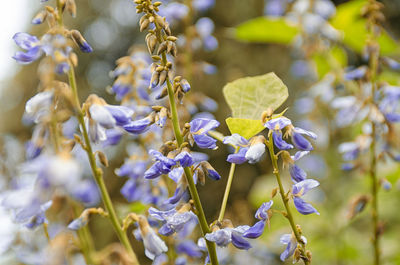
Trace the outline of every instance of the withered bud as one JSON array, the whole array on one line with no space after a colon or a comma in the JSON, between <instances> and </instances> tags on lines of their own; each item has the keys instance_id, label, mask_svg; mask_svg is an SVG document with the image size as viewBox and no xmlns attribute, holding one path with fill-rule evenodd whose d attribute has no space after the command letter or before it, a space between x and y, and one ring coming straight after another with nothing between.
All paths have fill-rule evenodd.
<instances>
[{"instance_id":1,"label":"withered bud","mask_svg":"<svg viewBox=\"0 0 400 265\"><path fill-rule=\"evenodd\" d=\"M67 0L66 5L66 9L69 14L73 17L75 18L76 16L76 5L75 0Z\"/></svg>"},{"instance_id":2,"label":"withered bud","mask_svg":"<svg viewBox=\"0 0 400 265\"><path fill-rule=\"evenodd\" d=\"M103 166L108 167L109 165L109 164L108 160L106 156L103 152L99 151L96 152L99 159L99 160Z\"/></svg>"},{"instance_id":3,"label":"withered bud","mask_svg":"<svg viewBox=\"0 0 400 265\"><path fill-rule=\"evenodd\" d=\"M167 70L166 72L165 70L161 72L160 75L159 80L159 84L160 86L164 84L166 80L167 76Z\"/></svg>"},{"instance_id":4,"label":"withered bud","mask_svg":"<svg viewBox=\"0 0 400 265\"><path fill-rule=\"evenodd\" d=\"M150 33L146 35L146 43L148 50L150 54L154 54L153 53L157 44L157 37L152 33Z\"/></svg>"},{"instance_id":5,"label":"withered bud","mask_svg":"<svg viewBox=\"0 0 400 265\"><path fill-rule=\"evenodd\" d=\"M78 56L75 54L77 53L71 52L69 58L73 66L76 67L78 64Z\"/></svg>"},{"instance_id":6,"label":"withered bud","mask_svg":"<svg viewBox=\"0 0 400 265\"><path fill-rule=\"evenodd\" d=\"M206 176L202 168L197 168L196 171L198 181L203 187L205 184L205 178Z\"/></svg>"},{"instance_id":7,"label":"withered bud","mask_svg":"<svg viewBox=\"0 0 400 265\"><path fill-rule=\"evenodd\" d=\"M164 66L159 66L157 67L156 67L155 71L160 72L164 70L165 69Z\"/></svg>"},{"instance_id":8,"label":"withered bud","mask_svg":"<svg viewBox=\"0 0 400 265\"><path fill-rule=\"evenodd\" d=\"M167 35L171 35L172 34L170 29L169 24L168 22L165 22L164 30Z\"/></svg>"},{"instance_id":9,"label":"withered bud","mask_svg":"<svg viewBox=\"0 0 400 265\"><path fill-rule=\"evenodd\" d=\"M169 41L175 42L178 38L174 36L168 36L167 39Z\"/></svg>"},{"instance_id":10,"label":"withered bud","mask_svg":"<svg viewBox=\"0 0 400 265\"><path fill-rule=\"evenodd\" d=\"M176 57L177 53L177 47L175 43L176 42L168 41L167 44L167 53L169 53L173 56Z\"/></svg>"},{"instance_id":11,"label":"withered bud","mask_svg":"<svg viewBox=\"0 0 400 265\"><path fill-rule=\"evenodd\" d=\"M37 14L36 15L32 20L32 24L39 25L37 24L42 24L46 19L47 18L47 14L48 14L46 10L43 10L41 11Z\"/></svg>"},{"instance_id":12,"label":"withered bud","mask_svg":"<svg viewBox=\"0 0 400 265\"><path fill-rule=\"evenodd\" d=\"M270 119L273 114L273 109L271 108L269 108L263 112L261 118L262 123L264 123L269 119Z\"/></svg>"},{"instance_id":13,"label":"withered bud","mask_svg":"<svg viewBox=\"0 0 400 265\"><path fill-rule=\"evenodd\" d=\"M155 88L158 84L159 83L159 79L160 73L158 71L154 71L151 78L150 85L150 89L151 89Z\"/></svg>"},{"instance_id":14,"label":"withered bud","mask_svg":"<svg viewBox=\"0 0 400 265\"><path fill-rule=\"evenodd\" d=\"M368 196L366 195L361 195L355 198L354 198L350 204L350 207L348 215L348 219L352 219L357 215L362 212L369 201L370 200Z\"/></svg>"},{"instance_id":15,"label":"withered bud","mask_svg":"<svg viewBox=\"0 0 400 265\"><path fill-rule=\"evenodd\" d=\"M271 198L274 198L276 195L278 191L278 188L277 187L273 189L271 193Z\"/></svg>"},{"instance_id":16,"label":"withered bud","mask_svg":"<svg viewBox=\"0 0 400 265\"><path fill-rule=\"evenodd\" d=\"M88 53L93 51L91 47L83 37L81 33L77 30L71 30L70 33L71 37L73 40L79 47L82 52Z\"/></svg>"},{"instance_id":17,"label":"withered bud","mask_svg":"<svg viewBox=\"0 0 400 265\"><path fill-rule=\"evenodd\" d=\"M167 96L168 94L168 88L165 86L162 90L160 94L156 96L156 99L159 100Z\"/></svg>"},{"instance_id":18,"label":"withered bud","mask_svg":"<svg viewBox=\"0 0 400 265\"><path fill-rule=\"evenodd\" d=\"M164 41L159 45L157 52L158 56L159 55L163 52L167 50L167 43L168 42Z\"/></svg>"},{"instance_id":19,"label":"withered bud","mask_svg":"<svg viewBox=\"0 0 400 265\"><path fill-rule=\"evenodd\" d=\"M158 15L156 15L155 20L155 21L160 27L164 28L165 26L165 18L162 17Z\"/></svg>"},{"instance_id":20,"label":"withered bud","mask_svg":"<svg viewBox=\"0 0 400 265\"><path fill-rule=\"evenodd\" d=\"M141 32L148 28L148 27L150 24L150 23L149 19L145 18L140 24L140 30Z\"/></svg>"}]
</instances>

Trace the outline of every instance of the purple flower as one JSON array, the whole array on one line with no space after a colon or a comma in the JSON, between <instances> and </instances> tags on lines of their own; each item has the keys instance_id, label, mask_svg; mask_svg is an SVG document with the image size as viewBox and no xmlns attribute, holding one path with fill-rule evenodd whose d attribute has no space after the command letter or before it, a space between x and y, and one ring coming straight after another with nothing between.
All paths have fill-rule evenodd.
<instances>
[{"instance_id":1,"label":"purple flower","mask_svg":"<svg viewBox=\"0 0 400 265\"><path fill-rule=\"evenodd\" d=\"M243 226L239 226L235 228L225 228L216 230L211 233L207 233L204 238L208 240L208 241L215 242L218 246L222 247L226 247L229 243L231 243L236 247L240 249L247 249L251 248L251 246L248 241L246 241L243 237L243 233L249 229L250 227L246 225Z\"/></svg>"},{"instance_id":2,"label":"purple flower","mask_svg":"<svg viewBox=\"0 0 400 265\"><path fill-rule=\"evenodd\" d=\"M277 148L281 150L285 150L292 149L293 147L293 145L289 144L285 141L282 138L282 132L279 130L275 131L274 130L272 134L274 142L274 143Z\"/></svg>"},{"instance_id":3,"label":"purple flower","mask_svg":"<svg viewBox=\"0 0 400 265\"><path fill-rule=\"evenodd\" d=\"M386 64L393 70L400 70L400 63L395 60L392 59L388 57L384 57L383 59Z\"/></svg>"},{"instance_id":4,"label":"purple flower","mask_svg":"<svg viewBox=\"0 0 400 265\"><path fill-rule=\"evenodd\" d=\"M400 122L400 87L392 86L386 86L383 88L384 94L383 98L381 101L379 105L379 109L384 115L387 121L392 122L390 123Z\"/></svg>"},{"instance_id":5,"label":"purple flower","mask_svg":"<svg viewBox=\"0 0 400 265\"><path fill-rule=\"evenodd\" d=\"M268 210L270 209L273 204L273 203L272 199L271 201L263 203L256 212L255 217L260 220L255 224L243 233L243 236L247 238L257 238L262 235L263 232L265 227L265 223L270 220L269 219Z\"/></svg>"},{"instance_id":6,"label":"purple flower","mask_svg":"<svg viewBox=\"0 0 400 265\"><path fill-rule=\"evenodd\" d=\"M168 248L164 242L155 232L150 226L147 221L145 217L141 216L139 218L139 230L141 238L142 238L145 249L145 254L149 259L154 260L154 258L162 254L163 253L168 251Z\"/></svg>"},{"instance_id":7,"label":"purple flower","mask_svg":"<svg viewBox=\"0 0 400 265\"><path fill-rule=\"evenodd\" d=\"M263 220L259 221L247 230L244 232L243 236L247 238L257 238L261 236L264 231L265 226L265 222L266 221Z\"/></svg>"},{"instance_id":8,"label":"purple flower","mask_svg":"<svg viewBox=\"0 0 400 265\"><path fill-rule=\"evenodd\" d=\"M213 7L215 3L215 0L193 0L192 3L193 8L198 11L202 12L207 10Z\"/></svg>"},{"instance_id":9,"label":"purple flower","mask_svg":"<svg viewBox=\"0 0 400 265\"><path fill-rule=\"evenodd\" d=\"M289 170L291 177L292 181L296 183L300 182L306 179L307 178L307 174L305 171L295 164L290 164L289 166Z\"/></svg>"},{"instance_id":10,"label":"purple flower","mask_svg":"<svg viewBox=\"0 0 400 265\"><path fill-rule=\"evenodd\" d=\"M344 160L347 161L352 161L356 159L359 155L361 150L360 149L360 145L355 142L344 142L346 143L341 143L338 148L340 154L341 153L342 155Z\"/></svg>"},{"instance_id":11,"label":"purple flower","mask_svg":"<svg viewBox=\"0 0 400 265\"><path fill-rule=\"evenodd\" d=\"M270 130L281 130L287 126L292 124L290 120L288 118L284 117L278 117L280 118L275 118L268 121L263 125Z\"/></svg>"},{"instance_id":12,"label":"purple flower","mask_svg":"<svg viewBox=\"0 0 400 265\"><path fill-rule=\"evenodd\" d=\"M187 151L183 151L179 153L174 159L177 163L178 161L182 167L189 167L193 165L194 164L194 160L192 155Z\"/></svg>"},{"instance_id":13,"label":"purple flower","mask_svg":"<svg viewBox=\"0 0 400 265\"><path fill-rule=\"evenodd\" d=\"M293 234L285 234L281 236L280 241L281 244L287 245L286 249L281 253L280 257L281 261L285 261L285 260L293 255L295 250L296 250L298 242L297 241ZM307 241L305 237L303 235L301 238L304 243L307 244Z\"/></svg>"},{"instance_id":14,"label":"purple flower","mask_svg":"<svg viewBox=\"0 0 400 265\"><path fill-rule=\"evenodd\" d=\"M194 213L190 211L185 204L179 211L173 209L166 211L161 211L154 208L150 207L149 211L149 215L154 218L164 223L158 232L163 235L166 236L170 235L183 229L186 224L191 221L197 219L197 217Z\"/></svg>"},{"instance_id":15,"label":"purple flower","mask_svg":"<svg viewBox=\"0 0 400 265\"><path fill-rule=\"evenodd\" d=\"M199 35L203 42L204 47L206 51L211 51L215 50L218 46L218 42L216 38L210 34L212 34L213 33L214 29L214 23L211 19L207 17L203 17L198 20L195 25L197 31Z\"/></svg>"},{"instance_id":16,"label":"purple flower","mask_svg":"<svg viewBox=\"0 0 400 265\"><path fill-rule=\"evenodd\" d=\"M151 149L149 152L150 156L151 155L155 158L156 162L144 173L144 177L147 179L153 179L159 177L160 175L169 173L172 169L172 167L176 165L176 163L173 159L169 158L166 157L159 152L155 150Z\"/></svg>"},{"instance_id":17,"label":"purple flower","mask_svg":"<svg viewBox=\"0 0 400 265\"><path fill-rule=\"evenodd\" d=\"M68 225L68 229L76 231L87 225L88 221L88 218L78 217L80 218L75 219Z\"/></svg>"},{"instance_id":18,"label":"purple flower","mask_svg":"<svg viewBox=\"0 0 400 265\"><path fill-rule=\"evenodd\" d=\"M87 206L89 207L94 206L98 204L100 200L100 196L97 185L92 181L94 180L85 179L80 182L72 192L72 196L83 203Z\"/></svg>"},{"instance_id":19,"label":"purple flower","mask_svg":"<svg viewBox=\"0 0 400 265\"><path fill-rule=\"evenodd\" d=\"M30 119L32 119L35 123L39 123L42 119L47 117L48 116L50 112L50 108L53 101L53 95L54 95L53 91L44 91L37 94L31 98L26 102L25 108L25 112Z\"/></svg>"},{"instance_id":20,"label":"purple flower","mask_svg":"<svg viewBox=\"0 0 400 265\"><path fill-rule=\"evenodd\" d=\"M172 2L164 6L164 8L160 10L160 15L165 16L167 21L171 23L172 24L185 18L189 12L189 8L185 5L181 3Z\"/></svg>"},{"instance_id":21,"label":"purple flower","mask_svg":"<svg viewBox=\"0 0 400 265\"><path fill-rule=\"evenodd\" d=\"M29 34L20 32L21 33L16 33L13 38L16 44L23 49L27 51L25 52L16 52L16 54L12 57L19 63L24 64L28 64L40 58L43 53L40 43L39 39L35 36L33 36Z\"/></svg>"},{"instance_id":22,"label":"purple flower","mask_svg":"<svg viewBox=\"0 0 400 265\"><path fill-rule=\"evenodd\" d=\"M25 224L26 227L30 229L33 229L43 224L44 223L48 223L48 221L45 215L45 212L51 207L52 203L52 201L49 201L41 205L37 213L31 218L29 222Z\"/></svg>"},{"instance_id":23,"label":"purple flower","mask_svg":"<svg viewBox=\"0 0 400 265\"><path fill-rule=\"evenodd\" d=\"M202 257L202 253L200 248L194 242L190 240L185 240L177 245L176 248L176 249L178 253L179 254L183 253L191 257L199 258ZM184 264L186 264L185 262Z\"/></svg>"},{"instance_id":24,"label":"purple flower","mask_svg":"<svg viewBox=\"0 0 400 265\"><path fill-rule=\"evenodd\" d=\"M225 144L229 144L238 147L245 147L249 145L249 143L245 138L240 135L236 133L229 136L224 137L223 142Z\"/></svg>"},{"instance_id":25,"label":"purple flower","mask_svg":"<svg viewBox=\"0 0 400 265\"><path fill-rule=\"evenodd\" d=\"M266 4L264 10L264 14L270 16L281 16L285 13L286 7L287 4L285 0L268 0Z\"/></svg>"},{"instance_id":26,"label":"purple flower","mask_svg":"<svg viewBox=\"0 0 400 265\"><path fill-rule=\"evenodd\" d=\"M219 121L208 119L202 118L198 118L193 120L190 122L190 131L193 136L193 138L196 143L200 148L204 148L215 149L217 140L207 135L207 132L214 129L220 125Z\"/></svg>"},{"instance_id":27,"label":"purple flower","mask_svg":"<svg viewBox=\"0 0 400 265\"><path fill-rule=\"evenodd\" d=\"M268 210L272 207L273 203L273 201L271 200L268 202L266 202L261 205L257 211L255 215L255 219L256 218L260 220L268 220L269 218L268 214Z\"/></svg>"},{"instance_id":28,"label":"purple flower","mask_svg":"<svg viewBox=\"0 0 400 265\"><path fill-rule=\"evenodd\" d=\"M265 143L264 145L265 138L262 136L256 136L251 139L251 143L245 155L245 158L250 162L248 163L253 164L259 161L264 153L265 151Z\"/></svg>"},{"instance_id":29,"label":"purple flower","mask_svg":"<svg viewBox=\"0 0 400 265\"><path fill-rule=\"evenodd\" d=\"M227 160L228 162L237 164L241 164L247 161L246 154L248 150L248 148L240 148L238 152L233 154L228 155Z\"/></svg>"},{"instance_id":30,"label":"purple flower","mask_svg":"<svg viewBox=\"0 0 400 265\"><path fill-rule=\"evenodd\" d=\"M123 127L127 132L135 134L140 134L146 132L149 128L149 127L152 123L150 117L146 117L144 118L139 120L133 121L124 125Z\"/></svg>"},{"instance_id":31,"label":"purple flower","mask_svg":"<svg viewBox=\"0 0 400 265\"><path fill-rule=\"evenodd\" d=\"M353 70L347 71L344 75L344 79L349 80L355 80L363 78L366 74L367 72L367 68L366 66L362 66Z\"/></svg>"},{"instance_id":32,"label":"purple flower","mask_svg":"<svg viewBox=\"0 0 400 265\"><path fill-rule=\"evenodd\" d=\"M306 215L310 214L315 213L319 216L319 212L310 204L304 201L301 197L301 196L305 195L308 191L318 186L319 186L319 182L315 180L311 179L307 179L293 185L292 188L292 192L293 196L294 204L299 213Z\"/></svg>"},{"instance_id":33,"label":"purple flower","mask_svg":"<svg viewBox=\"0 0 400 265\"><path fill-rule=\"evenodd\" d=\"M127 107L123 106L109 105L104 106L104 107L112 116L115 119L116 123L118 126L122 126L130 122L131 120L131 118L134 113L135 112L131 109Z\"/></svg>"},{"instance_id":34,"label":"purple flower","mask_svg":"<svg viewBox=\"0 0 400 265\"><path fill-rule=\"evenodd\" d=\"M133 89L132 85L131 84L122 82L117 80L112 86L112 90L116 95L117 100L120 100Z\"/></svg>"},{"instance_id":35,"label":"purple flower","mask_svg":"<svg viewBox=\"0 0 400 265\"><path fill-rule=\"evenodd\" d=\"M313 150L313 148L311 144L303 135L307 136L315 140L317 137L318 136L314 133L310 131L305 130L297 127L293 127L290 131L292 142L297 149L304 151L309 151Z\"/></svg>"}]
</instances>

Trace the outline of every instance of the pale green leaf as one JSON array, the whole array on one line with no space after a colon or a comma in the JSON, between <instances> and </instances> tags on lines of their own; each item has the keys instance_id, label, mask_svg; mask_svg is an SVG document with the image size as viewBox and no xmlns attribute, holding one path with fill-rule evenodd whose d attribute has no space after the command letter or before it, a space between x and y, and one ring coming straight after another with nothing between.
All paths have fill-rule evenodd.
<instances>
[{"instance_id":1,"label":"pale green leaf","mask_svg":"<svg viewBox=\"0 0 400 265\"><path fill-rule=\"evenodd\" d=\"M248 139L252 137L260 132L266 128L264 126L260 119L256 120L249 119L235 118L231 118L231 117L226 119L226 123L231 133L232 134L236 133L247 139Z\"/></svg>"},{"instance_id":2,"label":"pale green leaf","mask_svg":"<svg viewBox=\"0 0 400 265\"><path fill-rule=\"evenodd\" d=\"M283 44L287 44L291 43L294 37L299 33L299 29L294 25L289 23L282 18L264 17L259 17L245 22L242 24L236 27L235 35L237 39L252 42L276 43Z\"/></svg>"},{"instance_id":3,"label":"pale green leaf","mask_svg":"<svg viewBox=\"0 0 400 265\"><path fill-rule=\"evenodd\" d=\"M284 83L273 73L269 73L264 75L252 77L247 77L239 79L227 84L223 89L224 96L232 111L232 117L237 118L257 120L261 119L262 113L269 108L275 110L284 103L288 96L288 90Z\"/></svg>"}]
</instances>

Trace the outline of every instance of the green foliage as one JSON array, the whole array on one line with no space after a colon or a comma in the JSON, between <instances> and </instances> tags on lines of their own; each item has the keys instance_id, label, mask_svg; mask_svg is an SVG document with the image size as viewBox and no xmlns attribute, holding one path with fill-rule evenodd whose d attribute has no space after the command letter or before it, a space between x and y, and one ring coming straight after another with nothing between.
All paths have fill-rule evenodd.
<instances>
[{"instance_id":1,"label":"green foliage","mask_svg":"<svg viewBox=\"0 0 400 265\"><path fill-rule=\"evenodd\" d=\"M231 118L231 117L226 119L226 122L231 134L237 133L244 137L244 138L248 139L265 129L264 125L262 124L261 120L256 120L237 118Z\"/></svg>"},{"instance_id":2,"label":"green foliage","mask_svg":"<svg viewBox=\"0 0 400 265\"><path fill-rule=\"evenodd\" d=\"M329 50L324 53L318 53L314 55L313 56L313 60L315 64L318 75L321 78L327 74L328 72L332 71L332 68L344 68L347 64L347 55L345 51L340 47L336 46Z\"/></svg>"},{"instance_id":3,"label":"green foliage","mask_svg":"<svg viewBox=\"0 0 400 265\"><path fill-rule=\"evenodd\" d=\"M226 100L232 111L233 118L228 118L226 121L231 133L237 133L248 139L264 129L263 125L260 120L263 112L269 108L275 110L284 103L288 96L288 90L284 83L273 73L269 73L264 75L252 77L247 77L239 79L227 84L223 89L223 93Z\"/></svg>"},{"instance_id":4,"label":"green foliage","mask_svg":"<svg viewBox=\"0 0 400 265\"><path fill-rule=\"evenodd\" d=\"M366 19L362 18L360 14L363 7L367 2L366 0L355 0L342 4L338 6L336 15L331 22L332 26L339 30L343 31L344 37L343 42L347 45L353 49L358 52L362 52L363 49L368 38L368 34L366 26ZM381 53L385 55L390 54L399 53L398 44L386 31L383 31L381 35L378 40L381 49Z\"/></svg>"},{"instance_id":5,"label":"green foliage","mask_svg":"<svg viewBox=\"0 0 400 265\"><path fill-rule=\"evenodd\" d=\"M284 19L280 18L264 17L259 17L245 22L237 27L235 33L235 37L240 40L252 42L272 43L285 44L290 44L295 36L299 33L299 28L295 25L289 23Z\"/></svg>"}]
</instances>

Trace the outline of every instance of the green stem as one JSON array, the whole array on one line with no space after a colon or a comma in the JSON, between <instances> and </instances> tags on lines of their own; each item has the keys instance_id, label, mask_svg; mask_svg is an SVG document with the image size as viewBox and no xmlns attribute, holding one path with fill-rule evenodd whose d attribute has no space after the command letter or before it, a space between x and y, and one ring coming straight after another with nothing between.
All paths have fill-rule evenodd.
<instances>
[{"instance_id":1,"label":"green stem","mask_svg":"<svg viewBox=\"0 0 400 265\"><path fill-rule=\"evenodd\" d=\"M229 195L232 183L236 165L235 163L231 163L230 171L229 172L228 179L222 203L218 220L220 223L223 219L225 214L225 210L226 208ZM240 150L238 149L240 148L236 147L235 152L236 153Z\"/></svg>"},{"instance_id":2,"label":"green stem","mask_svg":"<svg viewBox=\"0 0 400 265\"><path fill-rule=\"evenodd\" d=\"M376 144L376 126L375 122L371 119L372 130L371 135L372 139L370 147L370 167L371 189L371 193L372 199L371 206L372 210L371 211L373 227L373 236L372 240L374 251L374 265L380 265L380 256L381 252L380 247L380 232L379 223L378 200L378 191L379 185L377 175L377 167ZM373 17L370 17L368 22L369 24L369 43L372 47L370 54L370 60L369 64L371 88L371 105L376 106L374 98L377 91L377 80L379 57L379 44L377 43L377 39L379 36L379 31L375 31L376 22ZM373 5L377 2L374 0L370 0L369 5Z\"/></svg>"},{"instance_id":3,"label":"green stem","mask_svg":"<svg viewBox=\"0 0 400 265\"><path fill-rule=\"evenodd\" d=\"M273 172L276 177L279 187L279 191L286 210L286 218L287 218L289 222L298 244L300 244L300 251L301 257L303 261L306 265L310 264L311 262L307 256L305 245L305 244L301 238L301 235L297 228L292 214L290 208L289 203L289 199L284 189L281 179L277 160L278 158L275 153L274 150L274 145L272 135L270 132L269 136L268 147L271 160L273 168Z\"/></svg>"},{"instance_id":4,"label":"green stem","mask_svg":"<svg viewBox=\"0 0 400 265\"><path fill-rule=\"evenodd\" d=\"M191 170L187 167L185 167L184 170L190 193L195 205L203 237L206 233L210 233L210 229L207 222L196 186L194 182ZM172 119L173 128L175 137L179 146L183 145L183 137L180 129L179 120L174 93L172 86L169 80L166 80L169 100ZM217 257L215 243L206 240L206 242L211 262L214 265L218 265L218 259ZM162 54L162 60L164 65L168 62L164 51Z\"/></svg>"},{"instance_id":5,"label":"green stem","mask_svg":"<svg viewBox=\"0 0 400 265\"><path fill-rule=\"evenodd\" d=\"M97 167L96 160L95 155L94 155L84 120L84 115L80 105L75 76L74 69L71 64L70 70L68 74L70 86L71 86L74 97L77 114L78 121L81 127L85 145L85 150L87 154L92 172L93 175L101 194L101 195L105 208L109 215L109 218L120 241L123 245L130 256L134 265L139 263L127 236L123 231L119 220L117 216L110 197L103 179L103 173L101 169Z\"/></svg>"},{"instance_id":6,"label":"green stem","mask_svg":"<svg viewBox=\"0 0 400 265\"><path fill-rule=\"evenodd\" d=\"M79 241L79 246L80 248L86 263L90 265L94 265L95 263L92 257L92 253L94 253L94 249L93 242L91 239L89 230L88 226L83 226L81 229L77 230L77 233ZM79 217L81 210L79 206L73 202L72 203L74 214L77 217Z\"/></svg>"}]
</instances>

